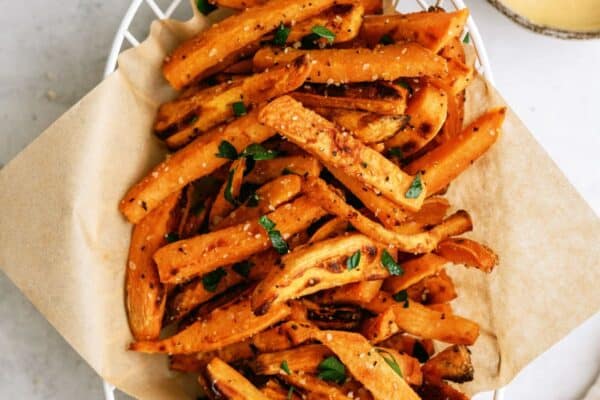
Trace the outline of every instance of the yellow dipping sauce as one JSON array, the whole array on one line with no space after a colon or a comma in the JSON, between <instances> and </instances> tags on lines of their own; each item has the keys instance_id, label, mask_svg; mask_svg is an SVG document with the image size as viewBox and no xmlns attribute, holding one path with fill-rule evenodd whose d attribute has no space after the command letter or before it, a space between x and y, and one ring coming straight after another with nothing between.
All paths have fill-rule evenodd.
<instances>
[{"instance_id":1,"label":"yellow dipping sauce","mask_svg":"<svg viewBox=\"0 0 600 400\"><path fill-rule=\"evenodd\" d=\"M546 26L552 28L577 32L591 32L600 31L600 0L500 0L501 3L514 12L526 18L534 24Z\"/></svg>"}]
</instances>

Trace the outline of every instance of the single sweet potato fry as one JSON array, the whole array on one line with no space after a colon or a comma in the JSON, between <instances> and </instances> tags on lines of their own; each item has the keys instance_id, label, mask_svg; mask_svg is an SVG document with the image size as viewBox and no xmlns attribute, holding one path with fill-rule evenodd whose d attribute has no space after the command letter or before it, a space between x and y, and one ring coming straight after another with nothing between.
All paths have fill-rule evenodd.
<instances>
[{"instance_id":1,"label":"single sweet potato fry","mask_svg":"<svg viewBox=\"0 0 600 400\"><path fill-rule=\"evenodd\" d=\"M488 247L471 239L459 238L449 238L439 243L435 252L441 256L456 264L462 264L469 267L477 268L485 272L491 272L498 262L498 256Z\"/></svg>"},{"instance_id":2,"label":"single sweet potato fry","mask_svg":"<svg viewBox=\"0 0 600 400\"><path fill-rule=\"evenodd\" d=\"M358 305L369 302L376 297L383 283L383 280L373 280L371 281L366 281L353 283L319 293L319 300L324 304L333 304L337 303L344 304L353 304Z\"/></svg>"},{"instance_id":3,"label":"single sweet potato fry","mask_svg":"<svg viewBox=\"0 0 600 400\"><path fill-rule=\"evenodd\" d=\"M387 310L375 316L364 321L361 327L360 333L373 344L376 344L385 340L399 332L399 328L395 321L395 315L392 307L387 309Z\"/></svg>"},{"instance_id":4,"label":"single sweet potato fry","mask_svg":"<svg viewBox=\"0 0 600 400\"><path fill-rule=\"evenodd\" d=\"M429 253L401 263L405 274L398 276L391 276L384 281L383 290L393 294L406 289L427 277L434 275L450 263L448 260L442 257Z\"/></svg>"},{"instance_id":5,"label":"single sweet potato fry","mask_svg":"<svg viewBox=\"0 0 600 400\"><path fill-rule=\"evenodd\" d=\"M333 42L336 43L346 42L353 39L358 35L363 18L364 12L363 6L358 2L355 3L351 2L341 2L326 10L320 14L298 22L292 26L286 41L288 44L292 44L312 34L313 27L318 26L322 26L332 32L334 36ZM315 42L327 44L327 39L320 38Z\"/></svg>"},{"instance_id":6,"label":"single sweet potato fry","mask_svg":"<svg viewBox=\"0 0 600 400\"><path fill-rule=\"evenodd\" d=\"M269 353L265 353L258 355L251 365L256 374L261 375L267 375L286 374L287 372L282 369L282 364L285 360L290 373L297 373L301 371L305 373L316 373L318 369L318 365L327 357L331 356L332 352L325 346L318 344L310 344L283 351Z\"/></svg>"},{"instance_id":7,"label":"single sweet potato fry","mask_svg":"<svg viewBox=\"0 0 600 400\"><path fill-rule=\"evenodd\" d=\"M424 364L421 369L424 375L429 379L439 379L450 380L454 382L461 383L467 382L473 380L474 370L473 365L471 361L470 352L466 346L462 345L452 345L437 354Z\"/></svg>"},{"instance_id":8,"label":"single sweet potato fry","mask_svg":"<svg viewBox=\"0 0 600 400\"><path fill-rule=\"evenodd\" d=\"M207 374L211 381L211 387L215 391L228 399L235 400L268 400L270 399L266 396L241 374L220 359L215 357L207 366L206 370Z\"/></svg>"},{"instance_id":9,"label":"single sweet potato fry","mask_svg":"<svg viewBox=\"0 0 600 400\"><path fill-rule=\"evenodd\" d=\"M321 169L319 161L315 158L306 154L280 157L269 160L257 161L255 166L251 173L245 177L245 182L256 184L263 184L276 178L282 175L297 175L301 177L312 176L319 176Z\"/></svg>"}]
</instances>

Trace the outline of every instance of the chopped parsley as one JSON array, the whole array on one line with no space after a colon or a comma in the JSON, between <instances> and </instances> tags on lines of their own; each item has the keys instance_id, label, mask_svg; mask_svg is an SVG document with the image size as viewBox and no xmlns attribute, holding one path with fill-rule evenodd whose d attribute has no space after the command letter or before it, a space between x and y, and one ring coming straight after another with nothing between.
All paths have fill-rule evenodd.
<instances>
[{"instance_id":1,"label":"chopped parsley","mask_svg":"<svg viewBox=\"0 0 600 400\"><path fill-rule=\"evenodd\" d=\"M233 196L232 191L232 185L233 177L235 173L235 168L229 171L228 177L224 191L224 198L231 204L235 206L239 204L238 203L237 199Z\"/></svg>"},{"instance_id":2,"label":"chopped parsley","mask_svg":"<svg viewBox=\"0 0 600 400\"><path fill-rule=\"evenodd\" d=\"M239 262L233 265L232 270L241 276L245 278L248 278L250 271L250 270L254 265L255 264L250 261L246 260L246 261Z\"/></svg>"},{"instance_id":3,"label":"chopped parsley","mask_svg":"<svg viewBox=\"0 0 600 400\"><path fill-rule=\"evenodd\" d=\"M276 158L278 154L275 150L269 150L265 148L260 144L254 143L247 146L241 154L240 156L249 157L256 161L266 160L270 160Z\"/></svg>"},{"instance_id":4,"label":"chopped parsley","mask_svg":"<svg viewBox=\"0 0 600 400\"><path fill-rule=\"evenodd\" d=\"M423 190L423 186L420 173L417 173L412 182L408 190L406 191L405 196L406 198L413 199L418 198L421 194Z\"/></svg>"},{"instance_id":5,"label":"chopped parsley","mask_svg":"<svg viewBox=\"0 0 600 400\"><path fill-rule=\"evenodd\" d=\"M361 258L361 254L360 250L358 250L355 252L347 259L346 264L348 270L352 270L358 267Z\"/></svg>"},{"instance_id":6,"label":"chopped parsley","mask_svg":"<svg viewBox=\"0 0 600 400\"><path fill-rule=\"evenodd\" d=\"M282 24L280 24L278 28L275 31L273 42L274 45L279 46L283 46L285 45L291 29Z\"/></svg>"},{"instance_id":7,"label":"chopped parsley","mask_svg":"<svg viewBox=\"0 0 600 400\"><path fill-rule=\"evenodd\" d=\"M311 32L318 36L327 40L329 44L333 43L334 39L335 39L335 35L332 31L327 28L323 26L317 25L316 25L312 27Z\"/></svg>"},{"instance_id":8,"label":"chopped parsley","mask_svg":"<svg viewBox=\"0 0 600 400\"><path fill-rule=\"evenodd\" d=\"M230 160L234 160L238 158L238 154L236 149L229 141L225 140L221 141L218 147L218 153L215 154L216 157L229 159Z\"/></svg>"},{"instance_id":9,"label":"chopped parsley","mask_svg":"<svg viewBox=\"0 0 600 400\"><path fill-rule=\"evenodd\" d=\"M467 32L464 37L462 42L465 44L469 44L470 42L470 34L471 33Z\"/></svg>"},{"instance_id":10,"label":"chopped parsley","mask_svg":"<svg viewBox=\"0 0 600 400\"><path fill-rule=\"evenodd\" d=\"M199 12L200 12L204 15L206 15L213 11L218 7L214 6L216 5L210 4L208 0L197 0L196 3L197 8Z\"/></svg>"},{"instance_id":11,"label":"chopped parsley","mask_svg":"<svg viewBox=\"0 0 600 400\"><path fill-rule=\"evenodd\" d=\"M405 303L403 305L404 308L408 308L409 306L408 294L406 290L401 290L392 296L395 301L397 302L401 302Z\"/></svg>"},{"instance_id":12,"label":"chopped parsley","mask_svg":"<svg viewBox=\"0 0 600 400\"><path fill-rule=\"evenodd\" d=\"M380 38L379 43L383 45L387 45L395 43L394 42L394 41L390 35L386 34Z\"/></svg>"},{"instance_id":13,"label":"chopped parsley","mask_svg":"<svg viewBox=\"0 0 600 400\"><path fill-rule=\"evenodd\" d=\"M384 249L381 256L381 264L388 270L391 275L403 275L404 271L400 265L398 265L391 255L390 255L388 251Z\"/></svg>"},{"instance_id":14,"label":"chopped parsley","mask_svg":"<svg viewBox=\"0 0 600 400\"><path fill-rule=\"evenodd\" d=\"M403 379L403 375L401 369L398 364L394 356L387 351L383 349L378 348L377 351L391 368Z\"/></svg>"},{"instance_id":15,"label":"chopped parsley","mask_svg":"<svg viewBox=\"0 0 600 400\"><path fill-rule=\"evenodd\" d=\"M394 148L390 148L388 152L390 156L396 158L401 161L404 159L404 155L402 151L399 147L392 147Z\"/></svg>"},{"instance_id":16,"label":"chopped parsley","mask_svg":"<svg viewBox=\"0 0 600 400\"><path fill-rule=\"evenodd\" d=\"M210 292L214 292L222 278L226 276L226 272L223 268L219 268L203 276L202 281L203 286L206 291Z\"/></svg>"},{"instance_id":17,"label":"chopped parsley","mask_svg":"<svg viewBox=\"0 0 600 400\"><path fill-rule=\"evenodd\" d=\"M336 356L330 356L325 359L319 364L318 369L318 377L323 380L335 382L342 385L346 379L346 374L345 367Z\"/></svg>"},{"instance_id":18,"label":"chopped parsley","mask_svg":"<svg viewBox=\"0 0 600 400\"><path fill-rule=\"evenodd\" d=\"M281 370L283 370L287 375L291 375L291 373L288 365L287 360L283 360L280 365Z\"/></svg>"},{"instance_id":19,"label":"chopped parsley","mask_svg":"<svg viewBox=\"0 0 600 400\"><path fill-rule=\"evenodd\" d=\"M232 104L232 108L235 116L239 117L247 114L247 110L246 107L242 101L239 101Z\"/></svg>"},{"instance_id":20,"label":"chopped parsley","mask_svg":"<svg viewBox=\"0 0 600 400\"><path fill-rule=\"evenodd\" d=\"M272 245L279 254L286 254L289 250L287 244L279 231L275 229L275 223L271 220L265 215L264 215L259 218L259 222L267 232L269 236Z\"/></svg>"},{"instance_id":21,"label":"chopped parsley","mask_svg":"<svg viewBox=\"0 0 600 400\"><path fill-rule=\"evenodd\" d=\"M165 239L167 242L168 243L172 243L178 241L180 238L177 232L170 232L164 235Z\"/></svg>"}]
</instances>

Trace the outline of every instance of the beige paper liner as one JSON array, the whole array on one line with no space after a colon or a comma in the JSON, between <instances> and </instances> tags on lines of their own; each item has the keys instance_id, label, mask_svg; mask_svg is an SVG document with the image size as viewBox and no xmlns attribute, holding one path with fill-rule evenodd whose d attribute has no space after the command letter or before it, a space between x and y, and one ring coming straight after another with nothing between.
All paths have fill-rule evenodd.
<instances>
[{"instance_id":1,"label":"beige paper liner","mask_svg":"<svg viewBox=\"0 0 600 400\"><path fill-rule=\"evenodd\" d=\"M174 95L160 74L161 60L179 41L207 25L207 20L198 15L187 23L153 22L149 39L120 57L120 68L68 111L0 172L0 266L46 318L102 377L130 395L144 399L193 399L194 388L183 376L167 370L166 356L138 354L125 350L131 340L123 301L124 272L131 227L119 213L116 205L127 189L163 157L163 149L150 133L157 106ZM475 364L475 381L467 385L470 393L499 387L510 381L520 369L600 309L600 222L512 111L508 113L500 142L452 185L448 195L454 207L468 209L476 225L472 236L496 249L501 258L499 267L490 275L458 267L451 268L460 297L455 302L455 312L481 323L482 335L472 350ZM480 78L469 89L466 116L470 120L488 108L505 102Z\"/></svg>"}]
</instances>

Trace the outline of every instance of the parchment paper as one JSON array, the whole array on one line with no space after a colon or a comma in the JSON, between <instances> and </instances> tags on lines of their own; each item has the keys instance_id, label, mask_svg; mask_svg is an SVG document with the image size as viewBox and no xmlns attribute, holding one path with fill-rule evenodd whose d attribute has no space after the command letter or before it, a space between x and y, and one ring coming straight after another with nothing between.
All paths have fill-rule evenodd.
<instances>
[{"instance_id":1,"label":"parchment paper","mask_svg":"<svg viewBox=\"0 0 600 400\"><path fill-rule=\"evenodd\" d=\"M175 95L160 75L161 60L179 41L206 26L210 22L198 15L188 23L154 22L148 39L137 48L127 51L119 59L120 68L59 119L0 172L0 266L47 319L103 378L131 395L144 399L192 399L193 391L180 375L167 371L166 357L127 352L126 347L131 340L126 319L123 297L124 272L131 227L119 213L116 205L127 189L165 155L150 131L158 104ZM453 184L448 194L454 206L470 211L475 227L472 236L496 249L502 260L491 276L460 267L451 268L460 297L454 302L456 313L480 322L483 333L472 350L475 366L475 381L467 386L471 393L506 385L525 365L600 309L600 222L512 111L508 113L502 137L496 146ZM489 107L505 102L479 77L468 91L467 120L475 117Z\"/></svg>"}]
</instances>

